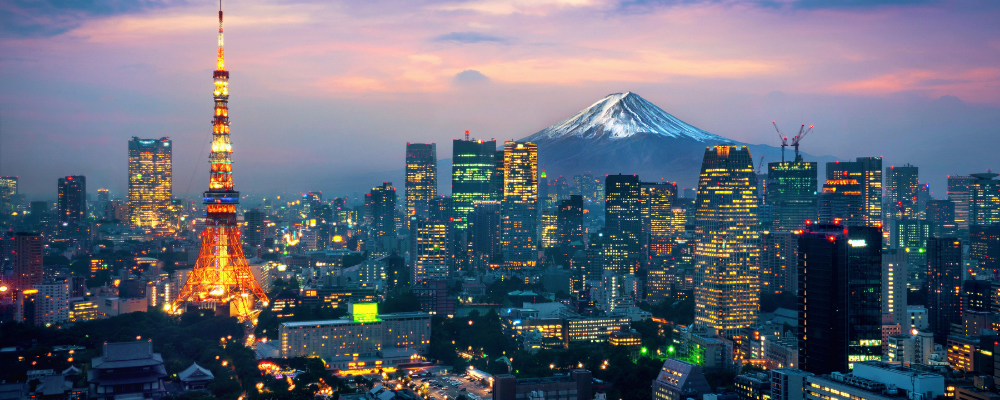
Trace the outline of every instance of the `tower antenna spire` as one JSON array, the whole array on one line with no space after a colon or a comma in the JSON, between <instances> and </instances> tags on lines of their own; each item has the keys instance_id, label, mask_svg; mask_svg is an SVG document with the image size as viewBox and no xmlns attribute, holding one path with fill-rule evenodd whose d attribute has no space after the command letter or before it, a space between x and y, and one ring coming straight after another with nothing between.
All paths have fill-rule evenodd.
<instances>
[{"instance_id":1,"label":"tower antenna spire","mask_svg":"<svg viewBox=\"0 0 1000 400\"><path fill-rule=\"evenodd\" d=\"M223 17L222 0L219 0L219 22L218 51L217 70L221 71L225 70L224 55L224 49L223 26Z\"/></svg>"}]
</instances>

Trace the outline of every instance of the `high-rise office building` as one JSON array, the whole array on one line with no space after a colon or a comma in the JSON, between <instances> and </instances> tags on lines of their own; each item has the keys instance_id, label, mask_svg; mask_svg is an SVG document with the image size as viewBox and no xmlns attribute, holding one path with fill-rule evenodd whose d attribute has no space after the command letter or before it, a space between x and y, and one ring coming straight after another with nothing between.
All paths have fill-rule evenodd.
<instances>
[{"instance_id":1,"label":"high-rise office building","mask_svg":"<svg viewBox=\"0 0 1000 400\"><path fill-rule=\"evenodd\" d=\"M996 272L1000 271L1000 224L995 224L987 226L977 225L971 225L969 234L970 238L969 244L968 259L978 261L978 268L988 271ZM1000 298L1000 292L997 297Z\"/></svg>"},{"instance_id":2,"label":"high-rise office building","mask_svg":"<svg viewBox=\"0 0 1000 400\"><path fill-rule=\"evenodd\" d=\"M951 200L955 205L955 222L958 230L968 232L969 228L970 187L976 178L969 176L947 176L948 192L948 200Z\"/></svg>"},{"instance_id":3,"label":"high-rise office building","mask_svg":"<svg viewBox=\"0 0 1000 400\"><path fill-rule=\"evenodd\" d=\"M511 269L535 266L537 259L538 227L537 190L537 145L533 143L507 141L504 146L504 179L503 218L503 257L505 267Z\"/></svg>"},{"instance_id":4,"label":"high-rise office building","mask_svg":"<svg viewBox=\"0 0 1000 400\"><path fill-rule=\"evenodd\" d=\"M803 162L800 154L794 162L773 162L768 164L767 186L768 198L767 203L771 206L772 220L771 231L784 231L788 232L800 229L804 226L807 220L816 221L818 211L817 194L817 162Z\"/></svg>"},{"instance_id":5,"label":"high-rise office building","mask_svg":"<svg viewBox=\"0 0 1000 400\"><path fill-rule=\"evenodd\" d=\"M904 219L895 221L892 228L891 241L888 248L898 248L913 252L913 251L922 252L926 245L926 241L931 235L931 223L925 220L913 219Z\"/></svg>"},{"instance_id":6,"label":"high-rise office building","mask_svg":"<svg viewBox=\"0 0 1000 400\"><path fill-rule=\"evenodd\" d=\"M19 232L14 234L13 241L13 258L12 262L15 285L20 290L31 288L43 282L43 274L44 238L41 234L33 233Z\"/></svg>"},{"instance_id":7,"label":"high-rise office building","mask_svg":"<svg viewBox=\"0 0 1000 400\"><path fill-rule=\"evenodd\" d=\"M249 246L258 247L262 246L267 235L267 228L265 222L265 214L261 211L255 208L254 209L244 212L245 230L244 239Z\"/></svg>"},{"instance_id":8,"label":"high-rise office building","mask_svg":"<svg viewBox=\"0 0 1000 400\"><path fill-rule=\"evenodd\" d=\"M641 246L640 239L642 232L642 208L640 182L637 175L618 175L608 175L605 180L605 243L605 270L618 274L633 273L634 266L640 255Z\"/></svg>"},{"instance_id":9,"label":"high-rise office building","mask_svg":"<svg viewBox=\"0 0 1000 400\"><path fill-rule=\"evenodd\" d=\"M787 231L765 231L761 236L761 271L760 276L762 293L785 293L794 294L797 286L796 270L797 256L797 237L795 233Z\"/></svg>"},{"instance_id":10,"label":"high-rise office building","mask_svg":"<svg viewBox=\"0 0 1000 400\"><path fill-rule=\"evenodd\" d=\"M172 141L165 137L158 139L141 139L133 136L128 143L129 156L128 177L128 200L127 204L130 223L133 228L148 229L161 229L169 226L169 220L167 214L172 198Z\"/></svg>"},{"instance_id":11,"label":"high-rise office building","mask_svg":"<svg viewBox=\"0 0 1000 400\"><path fill-rule=\"evenodd\" d=\"M863 200L862 213L863 224L869 226L882 226L882 200L883 180L882 157L859 157L853 162L828 162L826 171L827 180L842 179L856 179L861 186Z\"/></svg>"},{"instance_id":12,"label":"high-rise office building","mask_svg":"<svg viewBox=\"0 0 1000 400\"><path fill-rule=\"evenodd\" d=\"M930 328L934 332L936 340L942 343L949 334L953 323L961 323L961 294L963 264L962 263L962 245L960 239L952 238L930 238L927 242L927 273L928 295L927 304Z\"/></svg>"},{"instance_id":13,"label":"high-rise office building","mask_svg":"<svg viewBox=\"0 0 1000 400\"><path fill-rule=\"evenodd\" d=\"M473 211L475 202L489 200L501 200L495 194L493 185L496 174L497 162L496 158L496 140L485 141L481 140L466 140L454 139L453 144L452 169L452 186L453 210L456 229L464 231L466 227L469 214ZM503 190L501 184L500 193Z\"/></svg>"},{"instance_id":14,"label":"high-rise office building","mask_svg":"<svg viewBox=\"0 0 1000 400\"><path fill-rule=\"evenodd\" d=\"M853 363L880 359L882 334L882 269L881 260L882 236L880 228L864 226L812 225L799 237L798 256L799 365L801 369L817 374L827 374L833 372L848 372Z\"/></svg>"},{"instance_id":15,"label":"high-rise office building","mask_svg":"<svg viewBox=\"0 0 1000 400\"><path fill-rule=\"evenodd\" d=\"M675 182L659 182L655 183L641 182L642 232L641 243L644 253L650 256L668 256L671 251L673 241L674 229L672 222L673 214L672 209L677 197L677 186Z\"/></svg>"},{"instance_id":16,"label":"high-rise office building","mask_svg":"<svg viewBox=\"0 0 1000 400\"><path fill-rule=\"evenodd\" d=\"M925 213L926 220L931 224L931 236L940 237L956 237L958 234L958 229L956 221L956 205L954 201L950 200L929 200L927 203Z\"/></svg>"},{"instance_id":17,"label":"high-rise office building","mask_svg":"<svg viewBox=\"0 0 1000 400\"><path fill-rule=\"evenodd\" d=\"M407 216L424 216L428 214L429 201L437 197L437 160L435 143L407 143L406 149L405 194L405 204Z\"/></svg>"},{"instance_id":18,"label":"high-rise office building","mask_svg":"<svg viewBox=\"0 0 1000 400\"><path fill-rule=\"evenodd\" d=\"M86 179L84 176L67 176L58 179L58 220L62 226L62 231L73 234L78 234L82 231L84 222L87 216Z\"/></svg>"},{"instance_id":19,"label":"high-rise office building","mask_svg":"<svg viewBox=\"0 0 1000 400\"><path fill-rule=\"evenodd\" d=\"M491 200L502 201L504 197L504 183L506 167L505 162L505 157L503 148L495 151L494 162L494 168L491 172L490 185Z\"/></svg>"},{"instance_id":20,"label":"high-rise office building","mask_svg":"<svg viewBox=\"0 0 1000 400\"><path fill-rule=\"evenodd\" d=\"M479 201L474 204L474 209L470 216L468 229L470 246L473 253L487 257L496 257L502 255L501 236L502 214L501 202L497 201Z\"/></svg>"},{"instance_id":21,"label":"high-rise office building","mask_svg":"<svg viewBox=\"0 0 1000 400\"><path fill-rule=\"evenodd\" d=\"M583 225L583 195L572 195L566 200L560 200L557 213L558 245L562 254L566 258L572 257L576 250L582 250L584 247L584 239L585 231Z\"/></svg>"},{"instance_id":22,"label":"high-rise office building","mask_svg":"<svg viewBox=\"0 0 1000 400\"><path fill-rule=\"evenodd\" d=\"M13 198L18 192L18 177L14 176L5 176L0 178L0 216L10 215L14 210Z\"/></svg>"},{"instance_id":23,"label":"high-rise office building","mask_svg":"<svg viewBox=\"0 0 1000 400\"><path fill-rule=\"evenodd\" d=\"M975 180L970 184L969 221L969 225L989 225L1000 223L1000 180L994 180L999 175L996 173L990 172L986 173L970 174Z\"/></svg>"},{"instance_id":24,"label":"high-rise office building","mask_svg":"<svg viewBox=\"0 0 1000 400\"><path fill-rule=\"evenodd\" d=\"M917 195L919 185L918 172L918 167L907 164L899 167L894 166L890 166L886 173L886 197L885 202L887 203L889 219L896 220L907 218L916 218Z\"/></svg>"},{"instance_id":25,"label":"high-rise office building","mask_svg":"<svg viewBox=\"0 0 1000 400\"><path fill-rule=\"evenodd\" d=\"M416 217L414 234L415 238L413 272L412 282L417 283L429 280L447 280L449 273L449 262L451 257L448 253L448 226L446 221L434 220Z\"/></svg>"},{"instance_id":26,"label":"high-rise office building","mask_svg":"<svg viewBox=\"0 0 1000 400\"><path fill-rule=\"evenodd\" d=\"M371 239L374 241L376 249L386 250L386 246L385 242L395 238L396 232L395 212L397 196L396 191L391 182L384 182L381 186L373 187L370 193L366 195L366 204L368 215L366 215L366 220L370 218L370 224L369 229Z\"/></svg>"},{"instance_id":27,"label":"high-rise office building","mask_svg":"<svg viewBox=\"0 0 1000 400\"><path fill-rule=\"evenodd\" d=\"M819 222L823 224L839 224L847 226L860 226L865 225L865 201L863 187L856 179L850 178L843 179L829 179L823 185L823 190L819 197Z\"/></svg>"},{"instance_id":28,"label":"high-rise office building","mask_svg":"<svg viewBox=\"0 0 1000 400\"><path fill-rule=\"evenodd\" d=\"M759 204L753 161L748 148L744 146L717 146L706 149L700 175L696 200L696 212L694 232L695 252L695 325L728 337L739 335L741 329L756 323L759 310L760 290L759 272L760 236L757 208Z\"/></svg>"},{"instance_id":29,"label":"high-rise office building","mask_svg":"<svg viewBox=\"0 0 1000 400\"><path fill-rule=\"evenodd\" d=\"M548 206L546 207L540 207L539 218L540 241L542 249L554 248L557 244L558 238L557 209L554 207ZM551 203L551 201L546 201L546 203Z\"/></svg>"},{"instance_id":30,"label":"high-rise office building","mask_svg":"<svg viewBox=\"0 0 1000 400\"><path fill-rule=\"evenodd\" d=\"M908 253L903 249L882 250L882 314L892 316L892 322L908 327L907 312L907 299Z\"/></svg>"}]
</instances>

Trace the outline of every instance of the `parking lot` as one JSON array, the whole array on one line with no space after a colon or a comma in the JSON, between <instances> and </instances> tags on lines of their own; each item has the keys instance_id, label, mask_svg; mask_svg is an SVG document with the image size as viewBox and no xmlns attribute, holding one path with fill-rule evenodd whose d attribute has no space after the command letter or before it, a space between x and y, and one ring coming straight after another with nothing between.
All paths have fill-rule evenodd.
<instances>
[{"instance_id":1,"label":"parking lot","mask_svg":"<svg viewBox=\"0 0 1000 400\"><path fill-rule=\"evenodd\" d=\"M451 400L455 399L460 395L464 395L471 400L483 400L492 399L492 392L488 385L482 383L463 375L447 374L449 375L417 376L413 376L413 383L415 388L426 384L429 391L429 395L428 399L435 400Z\"/></svg>"}]
</instances>

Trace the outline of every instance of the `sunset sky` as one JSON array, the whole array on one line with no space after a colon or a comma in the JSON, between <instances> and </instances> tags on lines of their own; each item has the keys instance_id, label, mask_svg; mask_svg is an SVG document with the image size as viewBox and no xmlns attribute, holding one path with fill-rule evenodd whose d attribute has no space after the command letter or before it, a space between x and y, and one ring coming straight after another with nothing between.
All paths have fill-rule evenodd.
<instances>
[{"instance_id":1,"label":"sunset sky","mask_svg":"<svg viewBox=\"0 0 1000 400\"><path fill-rule=\"evenodd\" d=\"M609 93L633 91L696 127L742 142L777 145L772 119L789 132L802 123L815 125L815 133L802 142L803 152L845 158L884 155L886 166L913 163L939 199L945 196L945 177L1000 167L1000 1L808 0L712 1L496 0L448 1L295 1L227 0L224 6L236 188L246 194L265 195L320 190L337 196L377 184L403 167L405 142L438 142L439 159L451 157L451 140L469 129L475 138L520 139L576 113ZM0 3L0 174L20 176L21 191L31 199L53 200L59 175L86 175L90 193L102 186L121 196L127 187L127 139L170 137L174 142L174 196L193 199L208 186L207 144L210 137L218 3L212 1L14 0Z\"/></svg>"}]
</instances>

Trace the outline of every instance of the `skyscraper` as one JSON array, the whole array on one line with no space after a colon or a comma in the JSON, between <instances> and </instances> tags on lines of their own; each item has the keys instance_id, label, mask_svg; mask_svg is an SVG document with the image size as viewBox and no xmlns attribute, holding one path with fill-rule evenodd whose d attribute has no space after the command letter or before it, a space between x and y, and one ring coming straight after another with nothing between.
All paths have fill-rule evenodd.
<instances>
[{"instance_id":1,"label":"skyscraper","mask_svg":"<svg viewBox=\"0 0 1000 400\"><path fill-rule=\"evenodd\" d=\"M407 216L426 216L428 212L428 202L432 199L437 197L437 170L436 143L407 143L406 150L406 171L405 194L405 204Z\"/></svg>"},{"instance_id":2,"label":"skyscraper","mask_svg":"<svg viewBox=\"0 0 1000 400\"><path fill-rule=\"evenodd\" d=\"M931 236L940 237L957 237L958 231L956 220L956 205L954 201L950 200L931 200L927 202L925 215L927 220L931 225Z\"/></svg>"},{"instance_id":3,"label":"skyscraper","mask_svg":"<svg viewBox=\"0 0 1000 400\"><path fill-rule=\"evenodd\" d=\"M469 214L473 211L475 201L500 200L500 198L494 198L493 182L496 172L496 140L485 141L481 140L468 140L454 139L453 144L452 169L452 192L455 227L461 231L465 230Z\"/></svg>"},{"instance_id":4,"label":"skyscraper","mask_svg":"<svg viewBox=\"0 0 1000 400\"><path fill-rule=\"evenodd\" d=\"M13 263L14 282L16 287L21 290L35 287L43 282L43 271L44 237L36 233L19 232L14 234L13 243L14 248Z\"/></svg>"},{"instance_id":5,"label":"skyscraper","mask_svg":"<svg viewBox=\"0 0 1000 400\"><path fill-rule=\"evenodd\" d=\"M817 374L827 374L831 372L848 372L854 362L881 359L882 274L881 255L882 234L879 228L863 226L812 225L799 237L798 256L799 365L801 369Z\"/></svg>"},{"instance_id":6,"label":"skyscraper","mask_svg":"<svg viewBox=\"0 0 1000 400\"><path fill-rule=\"evenodd\" d=\"M617 274L634 273L635 262L639 259L641 247L640 242L642 231L642 211L640 182L637 175L618 175L608 175L605 180L605 270Z\"/></svg>"},{"instance_id":7,"label":"skyscraper","mask_svg":"<svg viewBox=\"0 0 1000 400\"><path fill-rule=\"evenodd\" d=\"M501 227L502 221L501 202L497 201L480 201L475 203L475 207L473 212L470 216L468 229L469 235L470 247L474 255L480 255L489 260L490 257L500 256L502 254L501 237Z\"/></svg>"},{"instance_id":8,"label":"skyscraper","mask_svg":"<svg viewBox=\"0 0 1000 400\"><path fill-rule=\"evenodd\" d=\"M129 156L128 199L127 205L130 223L133 228L152 230L165 228L170 224L166 214L172 198L172 141L165 137L158 139L141 139L133 136L128 143Z\"/></svg>"},{"instance_id":9,"label":"skyscraper","mask_svg":"<svg viewBox=\"0 0 1000 400\"><path fill-rule=\"evenodd\" d=\"M970 187L976 178L969 176L947 176L948 198L955 204L955 221L958 231L964 231L968 235L969 224Z\"/></svg>"},{"instance_id":10,"label":"skyscraper","mask_svg":"<svg viewBox=\"0 0 1000 400\"><path fill-rule=\"evenodd\" d=\"M228 307L229 315L237 316L240 321L252 321L261 307L266 307L268 298L254 276L243 253L241 233L237 221L236 209L240 198L239 192L235 191L233 178L232 147L230 136L230 121L228 117L228 72L225 68L223 42L223 13L220 7L217 68L213 73L214 85L214 112L210 164L210 175L209 190L203 193L203 201L206 207L206 219L197 261L170 308L176 312L183 312L185 308L213 308L218 312L224 312Z\"/></svg>"},{"instance_id":11,"label":"skyscraper","mask_svg":"<svg viewBox=\"0 0 1000 400\"><path fill-rule=\"evenodd\" d=\"M576 250L582 250L584 247L584 239L585 231L583 227L583 195L571 195L568 200L560 200L557 213L558 237L558 245L564 258L569 259Z\"/></svg>"},{"instance_id":12,"label":"skyscraper","mask_svg":"<svg viewBox=\"0 0 1000 400\"><path fill-rule=\"evenodd\" d=\"M942 342L949 334L951 330L951 323L961 323L961 294L963 264L962 263L962 243L956 238L930 238L927 242L927 273L928 295L927 304L930 328L934 332L936 340Z\"/></svg>"},{"instance_id":13,"label":"skyscraper","mask_svg":"<svg viewBox=\"0 0 1000 400\"><path fill-rule=\"evenodd\" d=\"M12 199L18 192L18 177L14 176L5 176L0 178L0 216L5 216L10 214L14 211Z\"/></svg>"},{"instance_id":14,"label":"skyscraper","mask_svg":"<svg viewBox=\"0 0 1000 400\"><path fill-rule=\"evenodd\" d=\"M819 222L823 224L841 224L847 226L860 226L865 224L864 217L864 209L865 201L863 187L856 179L850 178L832 179L826 181L823 186L823 190L819 197Z\"/></svg>"},{"instance_id":15,"label":"skyscraper","mask_svg":"<svg viewBox=\"0 0 1000 400\"><path fill-rule=\"evenodd\" d=\"M883 250L882 257L882 314L892 315L892 322L906 326L910 326L907 317L907 297L908 253L903 249Z\"/></svg>"},{"instance_id":16,"label":"skyscraper","mask_svg":"<svg viewBox=\"0 0 1000 400\"><path fill-rule=\"evenodd\" d=\"M505 267L511 269L535 266L537 258L538 227L537 190L537 147L534 143L507 141L504 146L504 181L503 216L503 255Z\"/></svg>"},{"instance_id":17,"label":"skyscraper","mask_svg":"<svg viewBox=\"0 0 1000 400\"><path fill-rule=\"evenodd\" d=\"M918 174L918 167L907 164L900 167L891 166L887 171L886 184L886 202L888 206L890 220L896 220L916 217L917 195L919 183Z\"/></svg>"},{"instance_id":18,"label":"skyscraper","mask_svg":"<svg viewBox=\"0 0 1000 400\"><path fill-rule=\"evenodd\" d=\"M969 225L989 225L1000 223L1000 180L994 180L999 175L996 173L989 172L985 173L971 174L975 180L971 182L969 192L970 196L969 209Z\"/></svg>"},{"instance_id":19,"label":"skyscraper","mask_svg":"<svg viewBox=\"0 0 1000 400\"><path fill-rule=\"evenodd\" d=\"M969 237L970 235L968 258L972 260L977 260L979 268L996 273L1000 270L1000 224L988 225L990 226L974 225L970 226Z\"/></svg>"},{"instance_id":20,"label":"skyscraper","mask_svg":"<svg viewBox=\"0 0 1000 400\"><path fill-rule=\"evenodd\" d=\"M86 178L83 176L69 176L58 179L58 220L62 225L61 229L66 233L77 234L82 232L84 222L87 216L86 185Z\"/></svg>"},{"instance_id":21,"label":"skyscraper","mask_svg":"<svg viewBox=\"0 0 1000 400\"><path fill-rule=\"evenodd\" d=\"M759 270L760 242L756 177L749 149L744 146L717 146L706 149L700 175L696 201L695 240L695 324L701 327L728 337L738 335L740 330L756 322L759 309L760 291Z\"/></svg>"},{"instance_id":22,"label":"skyscraper","mask_svg":"<svg viewBox=\"0 0 1000 400\"><path fill-rule=\"evenodd\" d=\"M796 270L797 258L797 237L795 233L786 231L764 231L761 238L761 291L765 293L783 293L794 294L797 286Z\"/></svg>"},{"instance_id":23,"label":"skyscraper","mask_svg":"<svg viewBox=\"0 0 1000 400\"><path fill-rule=\"evenodd\" d=\"M856 179L861 186L863 200L862 211L862 222L868 226L882 226L882 200L883 180L882 157L858 157L855 162L828 162L826 171L827 180L842 179Z\"/></svg>"},{"instance_id":24,"label":"skyscraper","mask_svg":"<svg viewBox=\"0 0 1000 400\"><path fill-rule=\"evenodd\" d=\"M674 227L672 223L673 213L672 209L677 197L677 186L675 182L661 182L655 183L641 182L642 228L641 246L645 249L645 253L650 256L666 256L670 254L673 241Z\"/></svg>"},{"instance_id":25,"label":"skyscraper","mask_svg":"<svg viewBox=\"0 0 1000 400\"><path fill-rule=\"evenodd\" d=\"M817 162L803 162L799 154L794 162L773 162L768 164L768 203L771 207L772 219L771 231L782 231L789 232L802 228L807 220L816 221L818 209L817 196Z\"/></svg>"},{"instance_id":26,"label":"skyscraper","mask_svg":"<svg viewBox=\"0 0 1000 400\"><path fill-rule=\"evenodd\" d=\"M395 210L397 197L396 191L391 182L385 182L380 186L373 187L370 193L366 195L366 207L368 207L370 218L369 235L377 250L382 251L388 250L386 244L386 239L394 239L396 234Z\"/></svg>"},{"instance_id":27,"label":"skyscraper","mask_svg":"<svg viewBox=\"0 0 1000 400\"><path fill-rule=\"evenodd\" d=\"M246 224L244 237L247 244L253 247L259 247L263 244L266 237L265 214L256 208L255 208L244 213L244 220Z\"/></svg>"},{"instance_id":28,"label":"skyscraper","mask_svg":"<svg viewBox=\"0 0 1000 400\"><path fill-rule=\"evenodd\" d=\"M429 280L447 280L449 275L449 265L450 257L448 253L448 227L446 221L434 220L421 217L416 217L414 224L415 247L413 250L415 254L415 261L413 265L413 275L412 282L417 283Z\"/></svg>"}]
</instances>

